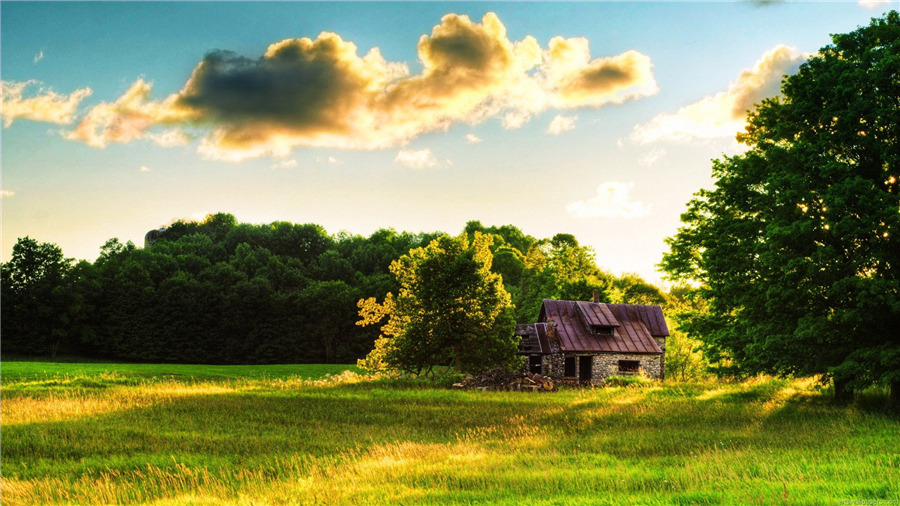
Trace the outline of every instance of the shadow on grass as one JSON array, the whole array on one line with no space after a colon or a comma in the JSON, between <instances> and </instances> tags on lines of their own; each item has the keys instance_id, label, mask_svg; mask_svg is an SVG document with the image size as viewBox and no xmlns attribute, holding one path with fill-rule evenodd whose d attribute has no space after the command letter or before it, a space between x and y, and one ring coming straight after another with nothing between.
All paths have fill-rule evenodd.
<instances>
[{"instance_id":1,"label":"shadow on grass","mask_svg":"<svg viewBox=\"0 0 900 506\"><path fill-rule=\"evenodd\" d=\"M189 460L214 467L298 456L322 457L399 441L442 444L456 442L466 431L509 426L511 418L520 413L521 405L486 396L475 397L460 392L429 390L413 385L408 389L388 389L375 384L292 390L264 390L184 395L148 406L93 415L71 420L20 424L3 427L2 459L4 475L26 479L46 476L71 477L73 472L101 472L120 464L127 470L138 470L151 457L162 465L173 465L173 456L182 461ZM527 412L538 418L553 407L532 404ZM121 461L119 456L142 455L145 460Z\"/></svg>"},{"instance_id":2,"label":"shadow on grass","mask_svg":"<svg viewBox=\"0 0 900 506\"><path fill-rule=\"evenodd\" d=\"M4 476L24 479L54 477L69 479L110 470L133 471L151 464L165 468L181 461L214 469L257 467L298 457L332 457L381 445L407 441L423 444L452 444L469 435L482 435L474 441L504 452L519 451L510 435L520 426L536 427L540 437L529 440L529 451L551 448L561 454L592 453L630 459L676 457L722 449L767 448L778 451L821 446L824 439L837 448L857 442L847 428L858 422L859 411L834 407L823 394L784 394L787 383L761 384L703 399L702 389L687 389L677 395L662 389L631 389L533 394L506 392L465 392L432 388L425 382L384 380L322 387L240 390L221 392L199 390L163 399L147 396L147 405L62 421L27 423L3 427L2 459ZM872 416L870 421L881 435L887 431L884 417Z\"/></svg>"}]
</instances>

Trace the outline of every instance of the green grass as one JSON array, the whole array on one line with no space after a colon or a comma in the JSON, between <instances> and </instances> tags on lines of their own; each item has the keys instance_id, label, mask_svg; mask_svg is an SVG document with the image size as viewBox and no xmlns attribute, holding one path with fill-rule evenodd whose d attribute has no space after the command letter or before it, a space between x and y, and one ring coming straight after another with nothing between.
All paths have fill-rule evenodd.
<instances>
[{"instance_id":1,"label":"green grass","mask_svg":"<svg viewBox=\"0 0 900 506\"><path fill-rule=\"evenodd\" d=\"M337 364L285 364L258 366L232 365L153 364L86 362L75 363L61 362L28 361L3 361L0 365L0 383L19 383L25 381L48 381L68 377L90 377L106 374L115 374L120 377L137 380L155 378L189 379L196 381L252 379L287 379L299 377L306 379L318 379L330 374L335 374L348 370L361 372L356 366Z\"/></svg>"},{"instance_id":2,"label":"green grass","mask_svg":"<svg viewBox=\"0 0 900 506\"><path fill-rule=\"evenodd\" d=\"M884 393L870 392L852 406L837 406L810 380L757 379L742 383L655 384L597 389L571 389L549 394L456 391L392 379L364 380L350 372L324 379L322 366L259 366L225 369L209 366L78 364L3 363L0 372L2 396L2 501L4 505L61 503L242 504L835 504L844 501L900 502L900 419L883 412Z\"/></svg>"}]
</instances>

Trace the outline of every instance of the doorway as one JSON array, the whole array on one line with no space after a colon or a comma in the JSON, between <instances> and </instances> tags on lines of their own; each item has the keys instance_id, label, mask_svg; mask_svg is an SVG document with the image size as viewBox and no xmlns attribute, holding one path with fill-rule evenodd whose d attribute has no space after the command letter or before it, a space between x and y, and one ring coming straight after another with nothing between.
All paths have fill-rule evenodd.
<instances>
[{"instance_id":1,"label":"doorway","mask_svg":"<svg viewBox=\"0 0 900 506\"><path fill-rule=\"evenodd\" d=\"M538 355L531 355L529 358L529 369L532 374L537 373L542 373L542 356Z\"/></svg>"},{"instance_id":2,"label":"doorway","mask_svg":"<svg viewBox=\"0 0 900 506\"><path fill-rule=\"evenodd\" d=\"M579 359L579 380L582 382L590 382L592 378L592 356L580 356Z\"/></svg>"}]
</instances>

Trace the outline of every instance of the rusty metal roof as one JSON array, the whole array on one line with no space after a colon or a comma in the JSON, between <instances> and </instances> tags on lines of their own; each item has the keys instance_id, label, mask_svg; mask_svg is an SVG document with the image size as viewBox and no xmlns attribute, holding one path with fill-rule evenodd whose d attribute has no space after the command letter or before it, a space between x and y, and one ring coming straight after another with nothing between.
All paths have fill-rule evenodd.
<instances>
[{"instance_id":1,"label":"rusty metal roof","mask_svg":"<svg viewBox=\"0 0 900 506\"><path fill-rule=\"evenodd\" d=\"M619 323L606 304L578 301L575 303L577 309L589 326L614 327L620 327Z\"/></svg>"},{"instance_id":2,"label":"rusty metal roof","mask_svg":"<svg viewBox=\"0 0 900 506\"><path fill-rule=\"evenodd\" d=\"M663 353L653 338L669 336L669 332L664 319L661 307L654 305L640 305L593 303L544 299L538 320L544 324L551 316L556 323L561 352L592 352L654 354ZM612 335L596 335L591 332L589 325L612 328Z\"/></svg>"}]
</instances>

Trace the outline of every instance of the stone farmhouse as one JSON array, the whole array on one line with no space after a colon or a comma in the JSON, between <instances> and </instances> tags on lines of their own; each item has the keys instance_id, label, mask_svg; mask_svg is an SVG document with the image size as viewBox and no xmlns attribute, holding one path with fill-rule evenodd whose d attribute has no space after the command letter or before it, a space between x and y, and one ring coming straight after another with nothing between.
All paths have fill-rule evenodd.
<instances>
[{"instance_id":1,"label":"stone farmhouse","mask_svg":"<svg viewBox=\"0 0 900 506\"><path fill-rule=\"evenodd\" d=\"M526 356L526 367L529 372L542 374L567 383L602 384L608 376L635 374L642 371L651 378L663 379L665 367L665 342L669 332L660 305L612 304L600 303L596 291L593 302L544 299L537 323L517 325L516 334L521 337L519 354Z\"/></svg>"}]
</instances>

